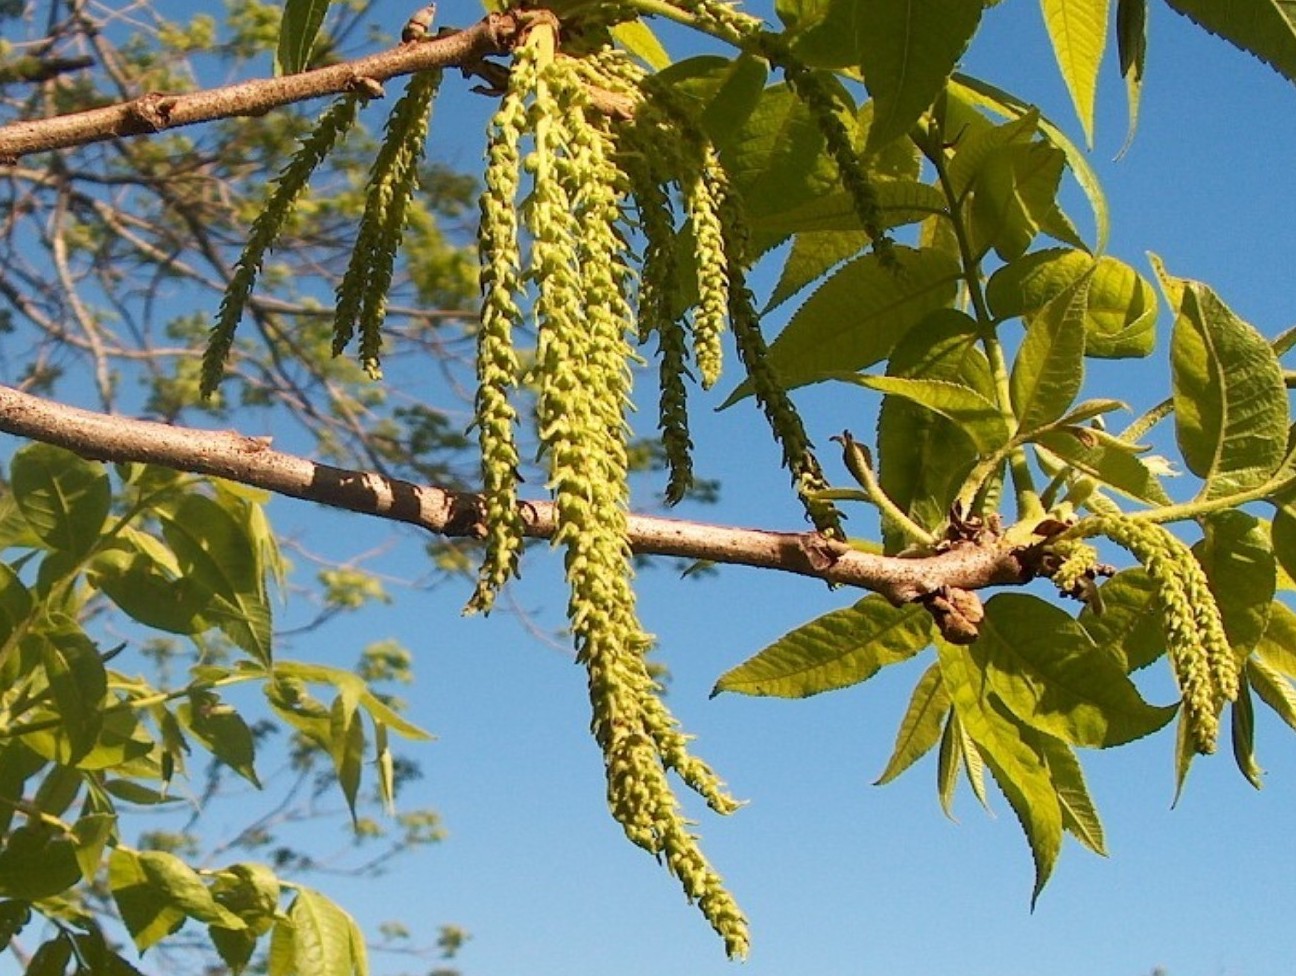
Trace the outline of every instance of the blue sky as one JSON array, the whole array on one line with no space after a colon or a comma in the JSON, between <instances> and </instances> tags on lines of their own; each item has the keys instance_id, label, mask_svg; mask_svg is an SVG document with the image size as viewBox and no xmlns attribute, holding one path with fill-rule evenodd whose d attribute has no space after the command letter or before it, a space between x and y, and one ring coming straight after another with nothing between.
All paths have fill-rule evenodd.
<instances>
[{"instance_id":1,"label":"blue sky","mask_svg":"<svg viewBox=\"0 0 1296 976\"><path fill-rule=\"evenodd\" d=\"M753 956L742 966L726 962L719 943L662 869L626 842L606 811L600 757L588 734L583 676L567 652L544 644L503 612L487 620L459 617L466 590L394 591L395 604L340 621L279 653L347 665L369 641L392 636L415 652L418 683L407 691L412 717L439 738L410 752L425 770L401 802L440 810L450 835L445 844L398 862L382 882L316 881L369 924L399 917L426 943L442 921L463 924L474 936L457 962L467 976L635 976L661 973L846 976L1145 976L1161 966L1172 976L1286 976L1296 955L1296 848L1287 832L1296 803L1296 752L1289 734L1262 710L1257 744L1267 786L1257 794L1224 755L1197 763L1174 811L1171 734L1082 759L1105 824L1111 858L1098 858L1070 842L1034 912L1029 911L1033 864L1010 807L992 791L989 817L964 788L952 824L937 807L931 756L885 789L870 785L884 766L910 688L929 660L910 662L862 687L799 702L707 696L716 676L798 624L858 597L805 580L738 568L687 581L663 564L641 573L641 612L673 674L669 701L699 749L749 804L729 819L696 810L705 847L752 919ZM1296 246L1287 178L1296 156L1296 87L1154 3L1141 129L1128 155L1112 163L1125 135L1124 95L1111 51L1102 86L1094 162L1113 210L1111 252L1148 273L1144 252L1160 253L1173 273L1209 281L1234 309L1270 336L1296 321L1291 258ZM803 526L769 437L748 404L714 415L701 400L695 428L700 473L724 482L721 506L681 508L680 516L780 529ZM1007 0L990 10L963 67L1034 102L1078 138L1080 130L1046 44L1037 4ZM308 546L339 558L391 542L391 552L374 568L413 579L422 572L420 540L356 517L278 501L272 514ZM462 166L476 167L487 104L449 77L428 152ZM826 387L802 395L818 443L845 427L872 429L870 398L860 391ZM1145 408L1166 394L1168 366L1158 355L1146 363L1094 367L1095 390ZM561 627L560 562L539 549L531 554L515 597L542 627ZM446 2L439 22L461 24L477 16L475 5ZM320 842L347 845L342 817L312 829ZM376 972L421 971L419 960L378 957ZM1145 691L1158 704L1172 699L1168 680L1153 677ZM237 811L217 810L211 825L218 833L238 827ZM393 26L408 14L401 5L385 4Z\"/></svg>"}]
</instances>

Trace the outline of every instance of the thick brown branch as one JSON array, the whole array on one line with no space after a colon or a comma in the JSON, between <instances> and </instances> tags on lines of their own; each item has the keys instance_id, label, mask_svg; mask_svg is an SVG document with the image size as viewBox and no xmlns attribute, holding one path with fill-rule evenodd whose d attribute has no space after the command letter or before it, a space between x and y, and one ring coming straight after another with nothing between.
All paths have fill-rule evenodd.
<instances>
[{"instance_id":1,"label":"thick brown branch","mask_svg":"<svg viewBox=\"0 0 1296 976\"><path fill-rule=\"evenodd\" d=\"M254 80L183 94L151 92L131 101L63 116L17 122L0 127L0 162L10 163L27 154L97 142L121 136L144 134L221 118L262 114L274 108L304 100L369 87L396 76L451 66L472 67L487 55L508 53L525 23L519 15L493 13L468 29L400 46L370 56L288 76Z\"/></svg>"},{"instance_id":2,"label":"thick brown branch","mask_svg":"<svg viewBox=\"0 0 1296 976\"><path fill-rule=\"evenodd\" d=\"M0 386L0 431L60 446L93 460L153 463L192 473L216 476L329 506L415 525L442 536L475 537L482 533L480 496L327 465L271 449L269 441L228 431L204 431L86 411ZM681 557L785 571L876 591L897 604L916 601L941 603L949 595L996 585L1019 584L1032 576L1030 552L998 544L960 546L939 555L919 558L887 557L859 552L812 532L780 532L718 525L637 514L629 519L629 541L635 553ZM527 536L548 539L554 532L554 506L544 501L523 502Z\"/></svg>"}]
</instances>

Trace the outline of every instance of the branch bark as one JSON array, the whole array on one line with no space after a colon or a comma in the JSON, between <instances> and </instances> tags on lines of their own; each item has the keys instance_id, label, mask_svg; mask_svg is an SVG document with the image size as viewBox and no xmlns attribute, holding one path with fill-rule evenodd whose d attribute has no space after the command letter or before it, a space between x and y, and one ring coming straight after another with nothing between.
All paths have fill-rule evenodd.
<instances>
[{"instance_id":1,"label":"branch bark","mask_svg":"<svg viewBox=\"0 0 1296 976\"><path fill-rule=\"evenodd\" d=\"M222 87L181 94L150 92L126 102L66 115L16 122L0 127L0 164L11 164L32 153L89 144L118 137L145 134L221 118L262 114L276 107L331 94L368 89L388 79L430 69L457 66L470 69L488 55L508 53L527 23L526 14L492 13L468 29L399 45L374 55L284 77L251 80Z\"/></svg>"},{"instance_id":2,"label":"branch bark","mask_svg":"<svg viewBox=\"0 0 1296 976\"><path fill-rule=\"evenodd\" d=\"M366 515L408 523L442 536L476 538L483 533L481 497L430 485L418 485L369 472L338 468L272 449L269 440L229 431L206 431L82 410L0 385L0 431L66 448L84 457L100 461L152 463L187 472L224 478L280 494ZM978 607L966 605L967 592L991 586L1021 584L1036 574L1035 548L998 543L960 545L937 555L913 558L866 554L812 532L781 532L635 514L629 518L629 544L637 554L672 556L783 571L878 592L896 604L920 602L927 606L950 638L974 638ZM547 501L522 502L526 536L545 540L555 533L554 507Z\"/></svg>"}]
</instances>

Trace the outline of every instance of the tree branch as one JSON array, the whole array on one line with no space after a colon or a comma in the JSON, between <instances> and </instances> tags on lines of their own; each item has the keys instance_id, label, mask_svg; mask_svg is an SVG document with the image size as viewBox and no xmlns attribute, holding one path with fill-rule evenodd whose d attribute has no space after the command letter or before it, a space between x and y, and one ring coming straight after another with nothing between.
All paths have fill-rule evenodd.
<instances>
[{"instance_id":1,"label":"tree branch","mask_svg":"<svg viewBox=\"0 0 1296 976\"><path fill-rule=\"evenodd\" d=\"M470 69L488 55L507 54L528 22L526 13L492 13L468 29L400 45L377 54L297 74L275 78L251 80L217 88L181 94L150 92L127 102L51 118L16 122L0 127L0 164L12 164L24 155L168 129L222 118L262 114L277 107L313 98L369 88L388 79L435 68L458 66Z\"/></svg>"},{"instance_id":2,"label":"tree branch","mask_svg":"<svg viewBox=\"0 0 1296 976\"><path fill-rule=\"evenodd\" d=\"M373 473L335 467L271 449L269 440L228 431L206 431L82 410L0 385L0 431L66 448L84 457L102 461L152 463L187 472L224 478L277 493L371 516L408 523L443 536L477 538L484 533L480 495L407 482ZM913 558L866 554L812 532L780 532L631 514L628 529L630 547L638 554L664 555L784 571L875 591L897 604L923 602L950 639L973 640L980 609L970 591L991 586L1020 584L1037 574L1037 547L1010 546L998 541L959 545L936 555ZM527 537L549 539L555 531L554 507L548 501L521 502Z\"/></svg>"}]
</instances>

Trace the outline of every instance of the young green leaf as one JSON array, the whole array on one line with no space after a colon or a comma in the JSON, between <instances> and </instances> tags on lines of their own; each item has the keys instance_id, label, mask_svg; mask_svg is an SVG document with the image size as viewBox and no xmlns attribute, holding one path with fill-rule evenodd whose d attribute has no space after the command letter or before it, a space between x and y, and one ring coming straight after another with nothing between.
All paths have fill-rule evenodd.
<instances>
[{"instance_id":1,"label":"young green leaf","mask_svg":"<svg viewBox=\"0 0 1296 976\"><path fill-rule=\"evenodd\" d=\"M186 920L186 912L173 902L167 891L151 878L138 852L119 846L110 853L108 877L109 887L122 919L137 949L142 952L179 929Z\"/></svg>"},{"instance_id":2,"label":"young green leaf","mask_svg":"<svg viewBox=\"0 0 1296 976\"><path fill-rule=\"evenodd\" d=\"M1157 599L1157 585L1142 568L1136 567L1119 572L1100 586L1102 613L1097 612L1092 605L1086 605L1078 620L1100 651L1114 656L1128 673L1143 668L1158 660L1165 652L1165 641L1160 609Z\"/></svg>"},{"instance_id":3,"label":"young green leaf","mask_svg":"<svg viewBox=\"0 0 1296 976\"><path fill-rule=\"evenodd\" d=\"M949 697L941 680L939 665L933 664L924 673L913 690L910 701L899 727L891 756L884 770L873 785L882 785L893 780L934 747L940 738L945 720L950 711Z\"/></svg>"},{"instance_id":4,"label":"young green leaf","mask_svg":"<svg viewBox=\"0 0 1296 976\"><path fill-rule=\"evenodd\" d=\"M1104 830L1084 778L1081 766L1072 749L1064 743L1048 735L1040 735L1039 744L1047 762L1062 812L1064 829L1096 854L1106 856Z\"/></svg>"},{"instance_id":5,"label":"young green leaf","mask_svg":"<svg viewBox=\"0 0 1296 976\"><path fill-rule=\"evenodd\" d=\"M66 765L75 765L94 748L103 725L103 701L107 691L107 675L98 650L84 633L70 624L58 633L33 635L29 640L39 647L40 657L48 679L54 705L61 721L57 733L61 747L58 761Z\"/></svg>"},{"instance_id":6,"label":"young green leaf","mask_svg":"<svg viewBox=\"0 0 1296 976\"><path fill-rule=\"evenodd\" d=\"M1149 734L1164 726L1175 715L1176 706L1156 707L1145 702L1116 659L1095 646L1083 628L1062 609L1028 594L998 594L987 602L979 640L968 647L969 658L981 669L984 682L1020 722L1071 744L1096 747L1120 745Z\"/></svg>"},{"instance_id":7,"label":"young green leaf","mask_svg":"<svg viewBox=\"0 0 1296 976\"><path fill-rule=\"evenodd\" d=\"M198 691L191 693L190 700L179 705L176 711L179 721L218 759L259 789L261 785L254 768L255 748L253 735L243 718L231 707L211 692Z\"/></svg>"},{"instance_id":8,"label":"young green leaf","mask_svg":"<svg viewBox=\"0 0 1296 976\"><path fill-rule=\"evenodd\" d=\"M1292 729L1296 731L1296 690L1288 679L1262 659L1254 657L1247 662L1247 675L1249 683L1261 700L1267 705Z\"/></svg>"},{"instance_id":9,"label":"young green leaf","mask_svg":"<svg viewBox=\"0 0 1296 976\"><path fill-rule=\"evenodd\" d=\"M1094 219L1096 232L1095 253L1100 253L1106 249L1110 228L1110 215L1101 181L1090 164L1084 150L1074 144L1060 128L1049 120L1038 115L1038 110L1015 96L982 80L957 73L951 77L946 97L958 99L970 105L981 106L1002 117L1013 119L1029 118L1048 141L1064 152L1068 165L1089 202Z\"/></svg>"},{"instance_id":10,"label":"young green leaf","mask_svg":"<svg viewBox=\"0 0 1296 976\"><path fill-rule=\"evenodd\" d=\"M1047 143L1037 141L1024 144L1013 144L995 148L982 160L977 175L971 210L971 226L975 253L979 255L993 248L1003 260L1010 261L1024 254L1045 223L1056 210L1056 196L1065 164L1065 154Z\"/></svg>"},{"instance_id":11,"label":"young green leaf","mask_svg":"<svg viewBox=\"0 0 1296 976\"><path fill-rule=\"evenodd\" d=\"M932 379L852 374L841 375L842 380L894 396L902 397L951 421L967 435L980 453L989 454L1004 446L1009 440L1009 432L1004 417L995 403L976 390L956 382Z\"/></svg>"},{"instance_id":12,"label":"young green leaf","mask_svg":"<svg viewBox=\"0 0 1296 976\"><path fill-rule=\"evenodd\" d=\"M1011 398L1019 429L1024 432L1035 431L1062 416L1078 394L1083 381L1084 315L1090 278L1084 277L1052 299L1030 323L1014 362L1010 379Z\"/></svg>"},{"instance_id":13,"label":"young green leaf","mask_svg":"<svg viewBox=\"0 0 1296 976\"><path fill-rule=\"evenodd\" d=\"M0 896L32 902L56 896L76 884L82 876L77 857L76 845L59 830L39 821L16 828L8 834L0 851Z\"/></svg>"},{"instance_id":14,"label":"young green leaf","mask_svg":"<svg viewBox=\"0 0 1296 976\"><path fill-rule=\"evenodd\" d=\"M1252 327L1240 319L1205 284L1167 276L1159 262L1154 263L1176 317L1170 342L1176 434L1187 468L1206 481L1199 496L1203 501L1223 497L1264 484L1284 459L1287 441L1288 403L1281 368L1269 343Z\"/></svg>"},{"instance_id":15,"label":"young green leaf","mask_svg":"<svg viewBox=\"0 0 1296 976\"><path fill-rule=\"evenodd\" d=\"M344 693L336 697L330 711L330 734L329 751L338 780L354 824L356 820L356 799L361 778L365 740L362 722L357 710L357 703Z\"/></svg>"},{"instance_id":16,"label":"young green leaf","mask_svg":"<svg viewBox=\"0 0 1296 976\"><path fill-rule=\"evenodd\" d=\"M1105 45L1109 0L1041 0L1045 21L1059 67L1071 96L1084 130L1087 143L1092 149L1097 78Z\"/></svg>"},{"instance_id":17,"label":"young green leaf","mask_svg":"<svg viewBox=\"0 0 1296 976\"><path fill-rule=\"evenodd\" d=\"M671 64L670 56L652 29L640 18L614 24L610 30L613 38L620 46L658 72Z\"/></svg>"},{"instance_id":18,"label":"young green leaf","mask_svg":"<svg viewBox=\"0 0 1296 976\"><path fill-rule=\"evenodd\" d=\"M107 475L102 465L87 461L68 451L42 443L31 443L17 451L11 463L10 473L13 496L28 523L46 546L73 556L85 555L99 540L109 512L111 491Z\"/></svg>"},{"instance_id":19,"label":"young green leaf","mask_svg":"<svg viewBox=\"0 0 1296 976\"><path fill-rule=\"evenodd\" d=\"M750 695L799 698L856 684L869 679L883 667L910 658L927 646L931 637L931 617L918 605L895 607L876 593L849 607L830 612L794 630L718 679L712 693L731 692Z\"/></svg>"},{"instance_id":20,"label":"young green leaf","mask_svg":"<svg viewBox=\"0 0 1296 976\"><path fill-rule=\"evenodd\" d=\"M1154 471L1129 450L1129 446L1113 442L1114 438L1102 436L1089 428L1065 428L1046 431L1033 438L1038 447L1048 452L1060 462L1136 500L1155 505L1165 505L1171 502Z\"/></svg>"},{"instance_id":21,"label":"young green leaf","mask_svg":"<svg viewBox=\"0 0 1296 976\"><path fill-rule=\"evenodd\" d=\"M1039 745L1041 737L1009 716L993 695L979 691L983 686L979 672L968 656L968 648L937 639L936 643L943 679L961 724L987 764L1026 833L1035 865L1035 880L1032 902L1036 899L1050 875L1060 850L1063 827L1063 814L1047 761Z\"/></svg>"},{"instance_id":22,"label":"young green leaf","mask_svg":"<svg viewBox=\"0 0 1296 976\"><path fill-rule=\"evenodd\" d=\"M875 105L873 123L869 130L866 151L871 152L894 140L906 136L921 114L931 105L944 86L978 26L983 8L982 0L949 0L943 3L847 3L855 10L854 21L857 49L853 63L859 65Z\"/></svg>"},{"instance_id":23,"label":"young green leaf","mask_svg":"<svg viewBox=\"0 0 1296 976\"><path fill-rule=\"evenodd\" d=\"M878 418L879 480L884 491L907 515L929 530L944 522L964 477L977 460L978 452L967 432L948 418L900 396L885 396ZM969 315L955 309L938 309L924 318L896 346L887 364L888 376L956 382L980 392L985 399L994 399L994 384L986 358L980 348L980 327ZM911 541L884 519L883 531L888 553L900 550Z\"/></svg>"},{"instance_id":24,"label":"young green leaf","mask_svg":"<svg viewBox=\"0 0 1296 976\"><path fill-rule=\"evenodd\" d=\"M1087 357L1111 359L1143 357L1152 353L1156 339L1157 300L1152 285L1132 267L1110 256L1103 255L1098 258L1090 283L1085 321L1086 333L1085 353Z\"/></svg>"},{"instance_id":25,"label":"young green leaf","mask_svg":"<svg viewBox=\"0 0 1296 976\"><path fill-rule=\"evenodd\" d=\"M770 347L767 361L787 389L816 382L831 374L866 368L884 359L902 336L932 310L950 305L955 295L961 271L956 260L943 252L929 249L915 250L896 245L893 256L898 268L888 267L872 252L843 266L808 298ZM750 382L742 384L726 401L726 407L751 393Z\"/></svg>"},{"instance_id":26,"label":"young green leaf","mask_svg":"<svg viewBox=\"0 0 1296 976\"><path fill-rule=\"evenodd\" d=\"M957 712L949 707L941 736L937 767L937 782L938 798L943 812L949 820L958 821L953 812L953 802L962 763L960 745L961 732Z\"/></svg>"},{"instance_id":27,"label":"young green leaf","mask_svg":"<svg viewBox=\"0 0 1296 976\"><path fill-rule=\"evenodd\" d=\"M331 0L286 0L280 30L279 43L277 51L277 65L282 74L294 74L302 71L309 62L310 55Z\"/></svg>"},{"instance_id":28,"label":"young green leaf","mask_svg":"<svg viewBox=\"0 0 1296 976\"><path fill-rule=\"evenodd\" d=\"M302 886L288 911L292 947L290 955L294 962L292 969L284 972L328 974L332 976L367 976L368 969L362 940L357 945L354 923L349 915L334 902L315 890ZM272 959L275 954L272 941ZM271 972L277 971L272 963Z\"/></svg>"},{"instance_id":29,"label":"young green leaf","mask_svg":"<svg viewBox=\"0 0 1296 976\"><path fill-rule=\"evenodd\" d=\"M1231 703L1231 740L1234 758L1240 772L1254 788L1261 789L1263 785L1263 772L1256 759L1254 749L1255 721L1251 690L1245 668L1239 676L1239 687L1237 699Z\"/></svg>"},{"instance_id":30,"label":"young green leaf","mask_svg":"<svg viewBox=\"0 0 1296 976\"><path fill-rule=\"evenodd\" d=\"M1256 647L1255 659L1282 675L1291 678L1296 678L1296 614L1284 602L1274 601L1271 606L1265 633Z\"/></svg>"},{"instance_id":31,"label":"young green leaf","mask_svg":"<svg viewBox=\"0 0 1296 976\"><path fill-rule=\"evenodd\" d=\"M1218 604L1230 646L1240 660L1248 656L1266 632L1276 586L1275 561L1268 537L1256 518L1238 510L1213 512L1202 520L1204 538L1193 546L1193 552L1206 571L1211 591Z\"/></svg>"},{"instance_id":32,"label":"young green leaf","mask_svg":"<svg viewBox=\"0 0 1296 976\"><path fill-rule=\"evenodd\" d=\"M1122 157L1132 143L1137 128L1141 99L1142 84L1146 63L1147 39L1147 0L1117 0L1117 40L1120 69L1126 83L1128 114L1128 125L1126 139L1117 157Z\"/></svg>"}]
</instances>

